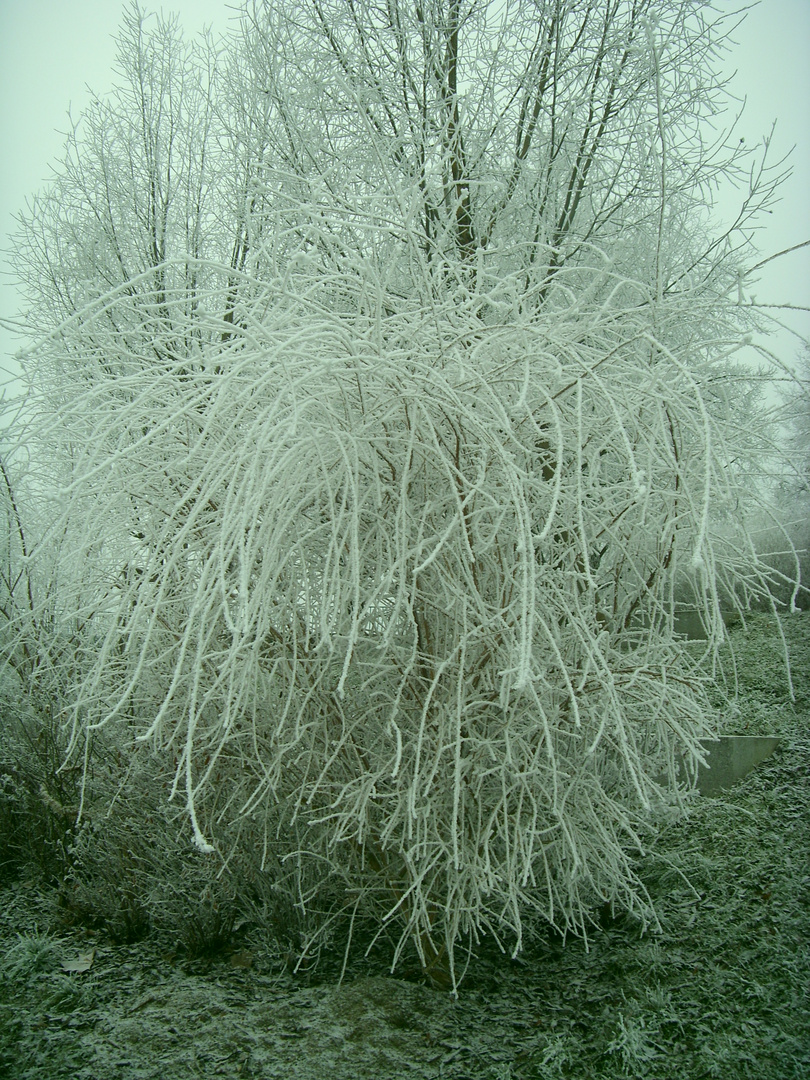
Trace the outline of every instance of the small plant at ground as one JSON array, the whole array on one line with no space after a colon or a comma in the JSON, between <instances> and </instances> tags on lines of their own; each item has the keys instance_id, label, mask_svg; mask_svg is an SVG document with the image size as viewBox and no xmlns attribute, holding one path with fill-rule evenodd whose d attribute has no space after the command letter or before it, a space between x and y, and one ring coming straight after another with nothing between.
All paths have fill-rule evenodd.
<instances>
[{"instance_id":1,"label":"small plant at ground","mask_svg":"<svg viewBox=\"0 0 810 1080\"><path fill-rule=\"evenodd\" d=\"M57 966L62 954L62 945L51 933L34 931L19 934L16 941L5 947L3 952L2 979L11 983L28 981L39 976L42 972L52 970Z\"/></svg>"},{"instance_id":2,"label":"small plant at ground","mask_svg":"<svg viewBox=\"0 0 810 1080\"><path fill-rule=\"evenodd\" d=\"M68 764L65 759L67 739L51 708L37 709L18 697L12 701L7 689L3 697L3 741L0 757L0 860L4 873L14 873L33 866L48 879L58 881L64 877L70 864L69 850L75 834L82 782L82 766L76 763Z\"/></svg>"}]
</instances>

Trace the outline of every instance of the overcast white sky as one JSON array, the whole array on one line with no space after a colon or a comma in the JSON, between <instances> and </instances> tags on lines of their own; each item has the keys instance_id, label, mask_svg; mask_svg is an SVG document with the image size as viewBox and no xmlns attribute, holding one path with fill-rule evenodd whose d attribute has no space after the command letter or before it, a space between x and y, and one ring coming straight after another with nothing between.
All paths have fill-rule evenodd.
<instances>
[{"instance_id":1,"label":"overcast white sky","mask_svg":"<svg viewBox=\"0 0 810 1080\"><path fill-rule=\"evenodd\" d=\"M6 236L13 226L12 215L48 180L50 163L60 155L69 106L76 116L88 100L87 85L104 94L112 83L113 40L124 4L121 0L0 0L0 247L7 248ZM734 90L748 102L740 133L749 145L758 142L777 119L776 152L785 154L794 144L794 176L784 189L782 200L759 237L763 257L810 238L810 0L761 0L736 35L739 42L731 57L730 70L737 69ZM753 291L759 301L810 306L810 252L808 248L777 261L763 271L762 280ZM144 8L178 12L186 30L192 33L208 23L223 31L233 14L225 0L172 0L151 4L145 0ZM4 252L0 252L0 320L13 318L18 296L10 282ZM11 356L21 342L0 325L0 368L14 369ZM799 347L795 339L784 333L773 341L781 357L790 362ZM785 321L805 336L810 336L810 315L785 312ZM734 216L734 195L719 209L725 219ZM739 5L730 0L720 0L719 7L730 11Z\"/></svg>"}]
</instances>

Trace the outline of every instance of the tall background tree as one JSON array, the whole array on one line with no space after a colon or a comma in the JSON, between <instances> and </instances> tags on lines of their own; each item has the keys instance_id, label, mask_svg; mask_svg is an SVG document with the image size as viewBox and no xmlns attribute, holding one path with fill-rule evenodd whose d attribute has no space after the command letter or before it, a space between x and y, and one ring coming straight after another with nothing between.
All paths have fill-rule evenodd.
<instances>
[{"instance_id":1,"label":"tall background tree","mask_svg":"<svg viewBox=\"0 0 810 1080\"><path fill-rule=\"evenodd\" d=\"M297 7L251 3L224 51L184 44L175 26L129 11L121 39L122 88L90 109L52 189L21 218L19 268L29 287L31 322L46 332L27 359L39 439L68 472L50 512L62 542L59 610L88 628L63 671L62 714L76 750L94 737L130 739L171 761L198 848L225 856L223 822L234 822L304 909L327 911L315 934L336 917L369 919L391 938L394 964L411 945L428 971L456 982L455 945L488 932L518 951L527 915L585 933L597 902L655 915L631 857L665 809L683 800L711 720L702 672L674 631L674 597L683 592L701 609L711 651L724 639L721 607L767 595L767 574L745 541L746 468L757 448L756 406L739 413L750 383L735 361L753 313L738 303L751 222L773 197L781 174L718 128L726 101L713 67L725 25L707 4L641 1L401 4L312 2ZM746 173L750 186L743 213L731 229L707 237L706 203L715 182Z\"/></svg>"}]
</instances>

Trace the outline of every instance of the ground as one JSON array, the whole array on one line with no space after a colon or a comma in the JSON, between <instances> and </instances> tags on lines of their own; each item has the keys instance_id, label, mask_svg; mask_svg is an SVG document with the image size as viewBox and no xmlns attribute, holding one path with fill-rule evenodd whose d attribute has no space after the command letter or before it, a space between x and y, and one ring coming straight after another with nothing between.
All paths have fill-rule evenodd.
<instances>
[{"instance_id":1,"label":"ground","mask_svg":"<svg viewBox=\"0 0 810 1080\"><path fill-rule=\"evenodd\" d=\"M472 959L456 998L424 984L416 970L391 976L372 960L356 960L339 983L341 957L325 959L315 970L293 973L281 949L255 928L246 928L215 958L188 960L166 938L150 937L134 945L114 945L100 932L62 924L51 892L25 874L0 889L0 1076L13 1080L170 1080L213 1076L266 1080L385 1080L404 1077L462 1080L536 1080L608 1078L799 1080L810 1075L810 822L810 614L797 614L783 621L793 664L794 700L790 701L778 634L768 617L759 615L732 631L739 685L736 705L724 707L725 733L778 734L783 740L776 754L721 798L699 799L686 817L666 827L638 868L660 912L661 928L643 933L632 919L607 919L586 945L539 932L516 961L486 942Z\"/></svg>"}]
</instances>

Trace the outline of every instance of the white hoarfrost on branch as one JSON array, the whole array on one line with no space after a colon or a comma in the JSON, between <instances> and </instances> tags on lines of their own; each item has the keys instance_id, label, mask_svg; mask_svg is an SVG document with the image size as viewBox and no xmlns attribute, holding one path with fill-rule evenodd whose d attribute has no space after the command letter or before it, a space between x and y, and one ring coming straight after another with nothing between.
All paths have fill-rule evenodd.
<instances>
[{"instance_id":1,"label":"white hoarfrost on branch","mask_svg":"<svg viewBox=\"0 0 810 1080\"><path fill-rule=\"evenodd\" d=\"M767 581L744 537L747 467L756 444L756 413L739 418L748 383L732 363L751 316L735 303L748 215L772 198L777 176L760 166L737 231L706 239L700 209L714 180L751 164L737 145L705 144L701 122L719 112L723 95L709 66L722 26L702 4L623 2L365 4L314 0L300 9L257 3L246 10L222 80L164 28L152 39L134 8L121 41L139 97L90 111L96 127L71 145L72 167L23 221L34 322L43 303L50 329L27 359L40 441L68 472L52 511L64 566L56 607L82 637L63 674L60 702L77 751L98 732L147 744L176 762L175 794L184 798L199 849L216 852L221 822L238 820L303 907L373 919L392 938L393 962L414 945L426 970L457 983L456 945L489 933L517 952L528 916L584 933L595 905L608 901L655 920L632 860L664 809L682 802L711 723L702 672L673 628L677 592L701 608L712 651L724 638L720 606L767 595ZM82 242L79 264L50 259L66 215ZM138 168L110 169L104 161L110 123ZM181 103L193 106L196 126L183 127ZM134 112L144 138L119 127Z\"/></svg>"}]
</instances>

